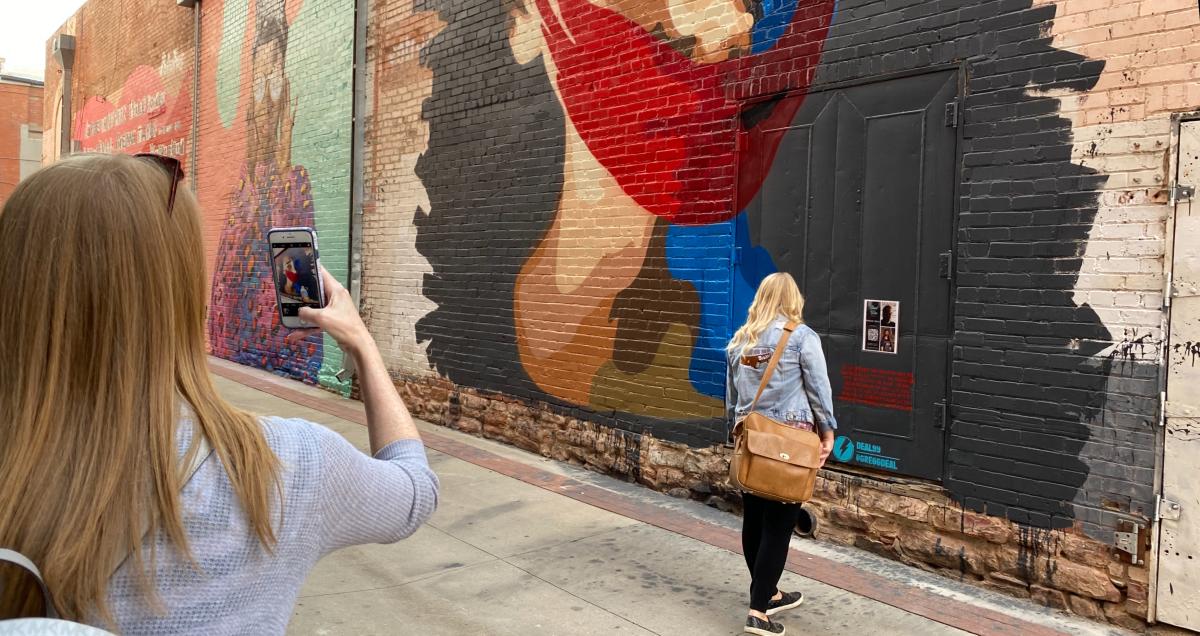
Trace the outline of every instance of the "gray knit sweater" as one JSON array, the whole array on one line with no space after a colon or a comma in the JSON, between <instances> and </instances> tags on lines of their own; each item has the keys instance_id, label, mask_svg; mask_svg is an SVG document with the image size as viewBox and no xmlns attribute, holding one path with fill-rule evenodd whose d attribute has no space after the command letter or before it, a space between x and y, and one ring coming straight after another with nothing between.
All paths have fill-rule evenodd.
<instances>
[{"instance_id":1,"label":"gray knit sweater","mask_svg":"<svg viewBox=\"0 0 1200 636\"><path fill-rule=\"evenodd\" d=\"M163 612L155 613L140 593L130 560L119 568L110 582L109 601L120 634L280 634L286 631L302 583L319 558L337 549L358 544L395 542L412 534L433 512L437 505L438 481L427 462L423 445L418 440L401 440L382 448L373 459L355 448L340 435L320 425L302 420L263 418L262 422L268 443L282 462L283 522L275 527L278 542L272 554L264 550L251 530L217 455L210 456L183 490L184 524L193 554L202 572L196 572L161 532L153 539L157 547L156 586ZM191 423L184 418L179 427L178 445L181 455L191 437ZM142 553L149 557L149 544Z\"/></svg>"}]
</instances>

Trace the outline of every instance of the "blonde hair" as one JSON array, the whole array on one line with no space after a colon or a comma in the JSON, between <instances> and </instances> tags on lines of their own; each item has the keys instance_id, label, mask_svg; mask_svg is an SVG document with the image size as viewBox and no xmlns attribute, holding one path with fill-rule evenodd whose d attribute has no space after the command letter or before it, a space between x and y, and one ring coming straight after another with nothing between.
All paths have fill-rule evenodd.
<instances>
[{"instance_id":1,"label":"blonde hair","mask_svg":"<svg viewBox=\"0 0 1200 636\"><path fill-rule=\"evenodd\" d=\"M727 348L730 352L739 351L743 353L756 346L761 335L776 319L782 317L789 321L803 323L804 298L792 276L787 273L780 272L769 275L762 281L750 306L745 324L736 331Z\"/></svg>"},{"instance_id":2,"label":"blonde hair","mask_svg":"<svg viewBox=\"0 0 1200 636\"><path fill-rule=\"evenodd\" d=\"M0 542L0 546L19 550L40 566L60 614L69 619L113 621L105 600L109 580L118 561L127 554L149 603L154 604L154 552L142 560L143 524L148 520L150 544L159 528L194 565L182 522L179 467L192 459L200 433L209 439L260 542L269 550L275 541L271 510L279 488L279 463L254 416L232 407L218 395L208 371L205 336L205 258L198 205L187 187L179 187L173 211L167 211L170 176L154 163L125 155L75 155L35 173L16 188L0 213L0 277L6 292L0 306ZM40 596L32 586L1 585L0 615L27 615L40 608ZM195 425L191 449L181 461L176 458L176 426L183 402L192 408Z\"/></svg>"}]
</instances>

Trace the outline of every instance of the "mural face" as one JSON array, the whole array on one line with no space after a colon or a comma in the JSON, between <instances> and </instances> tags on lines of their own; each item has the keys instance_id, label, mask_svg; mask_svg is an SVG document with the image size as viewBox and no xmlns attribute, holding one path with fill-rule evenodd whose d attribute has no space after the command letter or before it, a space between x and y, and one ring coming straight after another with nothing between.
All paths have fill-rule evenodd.
<instances>
[{"instance_id":1,"label":"mural face","mask_svg":"<svg viewBox=\"0 0 1200 636\"><path fill-rule=\"evenodd\" d=\"M700 234L727 234L739 201L729 201L736 182L747 200L761 182L760 156L739 169L737 116L754 68L787 55L795 71L778 78L780 89L803 91L810 83L832 12L832 2L804 2L750 10L737 1L707 7L663 7L652 16L632 4L601 5L582 0L557 4L532 2L490 15L492 31L505 34L512 73L499 74L530 94L529 107L539 113L537 148L542 174L561 175L561 183L527 184L541 193L525 228L529 253L516 271L460 272L438 246L460 224L458 193L489 183L488 174L474 173L469 184L441 185L451 158L442 154L471 148L440 149L439 132L461 139L472 123L432 117L429 151L417 166L434 208L427 219L419 220L417 246L435 267L425 291L440 307L418 325L418 337L430 340L430 360L453 379L509 392L511 377L522 377L533 394L570 404L646 418L713 419L723 414L723 357L711 341L708 367L697 375L691 361L704 325L706 291L672 274L672 255L695 258L700 251L685 255L671 245L671 227L714 227ZM516 353L516 373L497 374L497 383L482 382L461 360L470 344L452 333L451 325L466 318L459 300L494 291L511 316L470 316L472 330L486 319L504 347L493 357L474 355L483 367L511 367ZM441 100L453 101L453 78L439 72L439 64L452 62L452 53L435 40L426 51L435 76L430 112L438 113ZM749 136L789 121L800 101L762 105ZM718 253L706 266L728 268L727 255ZM512 216L498 220L512 237ZM469 214L472 230L486 216ZM728 310L709 305L710 314L723 314ZM439 38L456 31L452 21Z\"/></svg>"},{"instance_id":2,"label":"mural face","mask_svg":"<svg viewBox=\"0 0 1200 636\"><path fill-rule=\"evenodd\" d=\"M216 242L210 310L210 339L215 355L315 383L339 384L331 377L340 366L340 353L317 336L301 343L289 343L280 322L273 287L267 233L273 227L314 227L323 244L334 247L321 255L323 262L336 275L345 273L344 242L348 219L350 96L347 91L326 92L326 83L348 79L350 45L317 51L311 34L322 31L335 35L352 29L353 11L330 11L321 0L294 1L260 0L246 4L231 0L209 15L220 18L220 47L211 65L216 74L202 79L217 99L204 110L202 128L215 143L201 155L201 199L220 232ZM326 124L318 119L327 116L344 135L313 135ZM301 161L324 151L330 157L308 165ZM330 51L335 59L320 59Z\"/></svg>"},{"instance_id":3,"label":"mural face","mask_svg":"<svg viewBox=\"0 0 1200 636\"><path fill-rule=\"evenodd\" d=\"M272 227L314 227L314 216L311 181L304 167L291 165L291 134L294 118L288 79L285 75L287 25L282 4L275 4L275 13L258 8L251 60L251 92L245 117L246 153L218 248L210 312L210 333L215 353L241 363L259 367L316 382L321 363L321 342L289 343L280 324L275 295L269 283L272 276L267 236Z\"/></svg>"}]
</instances>

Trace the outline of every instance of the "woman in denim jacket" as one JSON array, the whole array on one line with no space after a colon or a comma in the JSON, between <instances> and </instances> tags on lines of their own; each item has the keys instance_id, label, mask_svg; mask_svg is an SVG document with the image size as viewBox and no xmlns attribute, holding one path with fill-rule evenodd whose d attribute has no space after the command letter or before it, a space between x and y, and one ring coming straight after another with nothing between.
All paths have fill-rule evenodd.
<instances>
[{"instance_id":1,"label":"woman in denim jacket","mask_svg":"<svg viewBox=\"0 0 1200 636\"><path fill-rule=\"evenodd\" d=\"M763 280L749 310L746 323L735 333L727 348L727 404L732 406L735 422L749 415L759 384L788 323L798 323L776 368L754 409L772 419L799 428L817 431L821 438L821 465L832 451L837 424L832 411L832 392L819 335L801 322L804 300L792 276L786 273L775 273ZM800 514L801 505L780 503L743 492L745 510L742 535L744 555L752 577L750 607L744 632L764 636L785 634L785 627L770 618L777 613L800 605L804 598L801 592L782 593L777 588L787 557L790 538Z\"/></svg>"}]
</instances>

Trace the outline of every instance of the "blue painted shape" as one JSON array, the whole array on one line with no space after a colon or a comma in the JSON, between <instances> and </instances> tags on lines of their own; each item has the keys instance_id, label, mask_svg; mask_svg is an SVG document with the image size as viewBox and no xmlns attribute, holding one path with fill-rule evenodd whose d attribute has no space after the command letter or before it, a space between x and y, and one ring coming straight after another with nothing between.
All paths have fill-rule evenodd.
<instances>
[{"instance_id":1,"label":"blue painted shape","mask_svg":"<svg viewBox=\"0 0 1200 636\"><path fill-rule=\"evenodd\" d=\"M668 230L666 246L667 265L673 278L691 283L697 292L700 303L698 333L693 349L689 369L689 380L698 393L724 399L725 369L724 347L730 334L728 306L730 301L730 248L732 222L695 226L671 225Z\"/></svg>"},{"instance_id":2,"label":"blue painted shape","mask_svg":"<svg viewBox=\"0 0 1200 636\"><path fill-rule=\"evenodd\" d=\"M798 0L762 0L763 17L755 23L752 32L752 42L751 51L753 55L770 50L786 31L796 10Z\"/></svg>"},{"instance_id":3,"label":"blue painted shape","mask_svg":"<svg viewBox=\"0 0 1200 636\"><path fill-rule=\"evenodd\" d=\"M689 378L693 387L701 394L721 398L725 395L725 348L734 330L743 322L758 285L764 277L777 270L767 250L751 244L746 213L742 213L731 222L700 226L672 225L668 231L666 249L667 264L673 278L691 283L697 292L700 303L698 333L689 368ZM730 240L742 253L739 267L731 267Z\"/></svg>"},{"instance_id":4,"label":"blue painted shape","mask_svg":"<svg viewBox=\"0 0 1200 636\"><path fill-rule=\"evenodd\" d=\"M757 21L752 30L752 39L751 50L752 54L758 54L769 50L774 47L786 31L794 16L799 0L763 0L763 18ZM831 20L831 24L835 23L841 0L835 0Z\"/></svg>"},{"instance_id":5,"label":"blue painted shape","mask_svg":"<svg viewBox=\"0 0 1200 636\"><path fill-rule=\"evenodd\" d=\"M778 271L769 253L766 249L751 242L747 212L743 212L735 220L735 246L740 252L740 264L734 270L733 280L732 321L734 330L745 322L749 307L760 283L767 276ZM732 336L732 330L726 337Z\"/></svg>"}]
</instances>

